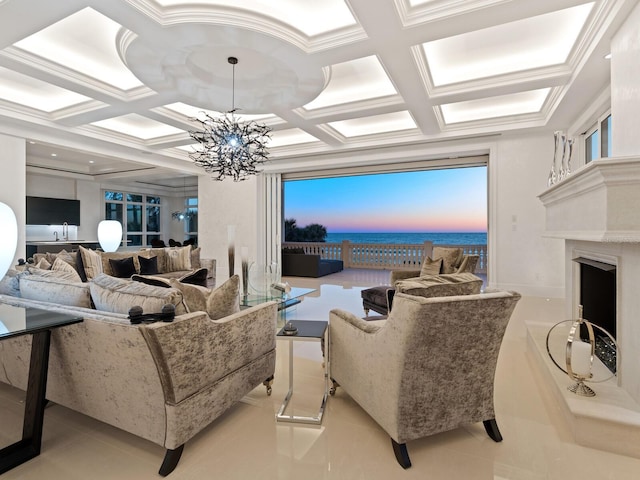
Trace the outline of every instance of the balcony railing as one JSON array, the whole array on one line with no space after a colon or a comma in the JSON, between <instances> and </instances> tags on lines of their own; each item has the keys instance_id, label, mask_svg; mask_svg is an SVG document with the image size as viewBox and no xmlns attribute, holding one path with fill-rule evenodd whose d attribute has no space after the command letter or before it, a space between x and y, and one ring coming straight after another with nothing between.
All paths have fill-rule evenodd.
<instances>
[{"instance_id":1,"label":"balcony railing","mask_svg":"<svg viewBox=\"0 0 640 480\"><path fill-rule=\"evenodd\" d=\"M366 243L351 243L348 239L340 243L310 242L283 242L283 248L303 248L306 254L312 254L321 255L322 259L342 260L345 268L382 269L394 270L403 269L419 269L425 255L431 256L434 244L430 241L426 241L422 244L388 244ZM487 250L486 245L441 245L436 246L447 247L457 247L463 249L464 254L478 255L479 259L476 269L476 273L486 273L487 265Z\"/></svg>"}]
</instances>

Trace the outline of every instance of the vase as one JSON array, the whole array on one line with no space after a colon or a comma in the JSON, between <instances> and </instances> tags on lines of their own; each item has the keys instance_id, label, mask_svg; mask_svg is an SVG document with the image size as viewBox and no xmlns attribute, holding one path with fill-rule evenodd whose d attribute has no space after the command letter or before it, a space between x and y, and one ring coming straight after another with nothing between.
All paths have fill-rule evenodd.
<instances>
[{"instance_id":1,"label":"vase","mask_svg":"<svg viewBox=\"0 0 640 480\"><path fill-rule=\"evenodd\" d=\"M234 275L235 271L235 225L228 225L228 260L229 274L229 278Z\"/></svg>"}]
</instances>

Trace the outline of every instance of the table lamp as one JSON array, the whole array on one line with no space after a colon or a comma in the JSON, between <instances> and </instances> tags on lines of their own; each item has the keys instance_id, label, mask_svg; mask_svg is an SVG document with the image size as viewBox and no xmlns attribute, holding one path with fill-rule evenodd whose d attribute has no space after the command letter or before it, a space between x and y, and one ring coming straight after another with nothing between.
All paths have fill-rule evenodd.
<instances>
[{"instance_id":1,"label":"table lamp","mask_svg":"<svg viewBox=\"0 0 640 480\"><path fill-rule=\"evenodd\" d=\"M99 223L97 234L100 245L104 252L115 252L118 248L122 240L122 226L120 222L115 220L104 220Z\"/></svg>"},{"instance_id":2,"label":"table lamp","mask_svg":"<svg viewBox=\"0 0 640 480\"><path fill-rule=\"evenodd\" d=\"M2 233L0 236L0 280L6 274L13 262L17 246L18 236L17 220L13 210L7 205L1 202L0 203L0 226Z\"/></svg>"}]
</instances>

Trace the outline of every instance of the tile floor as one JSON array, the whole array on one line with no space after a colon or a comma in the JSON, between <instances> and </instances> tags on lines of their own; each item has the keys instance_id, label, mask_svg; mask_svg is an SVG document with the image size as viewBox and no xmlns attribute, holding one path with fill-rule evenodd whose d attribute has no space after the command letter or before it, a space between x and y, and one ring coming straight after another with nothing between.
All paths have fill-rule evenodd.
<instances>
[{"instance_id":1,"label":"tile floor","mask_svg":"<svg viewBox=\"0 0 640 480\"><path fill-rule=\"evenodd\" d=\"M487 437L481 423L408 443L413 466L404 472L396 463L388 437L342 390L329 399L322 427L275 423L274 416L287 390L288 347L284 341L279 341L274 389L271 397L266 396L264 388L256 388L238 404L188 443L177 469L168 477L174 480L193 479L388 479L541 480L640 479L640 459L621 456L576 445L552 398L551 393L530 361L526 352L524 321L561 317L562 301L525 297L518 304L503 342L496 378L496 413L504 441L498 445ZM3 475L2 480L155 479L165 450L158 446L54 404L46 410L42 455ZM289 318L325 320L331 308L342 308L361 315L360 289L386 282L389 272L358 270L349 270L319 279L287 278L292 285L319 289L289 313ZM295 391L293 407L295 414L309 414L318 408L323 388L320 350L317 343L299 343L294 348ZM0 443L8 444L20 436L23 393L0 383Z\"/></svg>"}]
</instances>

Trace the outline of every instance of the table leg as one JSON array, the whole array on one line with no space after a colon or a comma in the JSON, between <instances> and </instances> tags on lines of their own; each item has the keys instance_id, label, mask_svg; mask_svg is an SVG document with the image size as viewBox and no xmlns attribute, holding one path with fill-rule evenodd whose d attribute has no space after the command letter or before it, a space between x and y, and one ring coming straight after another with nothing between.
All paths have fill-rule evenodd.
<instances>
[{"instance_id":1,"label":"table leg","mask_svg":"<svg viewBox=\"0 0 640 480\"><path fill-rule=\"evenodd\" d=\"M47 330L33 334L32 339L29 373L26 395L22 440L0 450L0 474L5 472L39 455L41 448L42 433L45 407L46 403L46 389L51 332Z\"/></svg>"}]
</instances>

